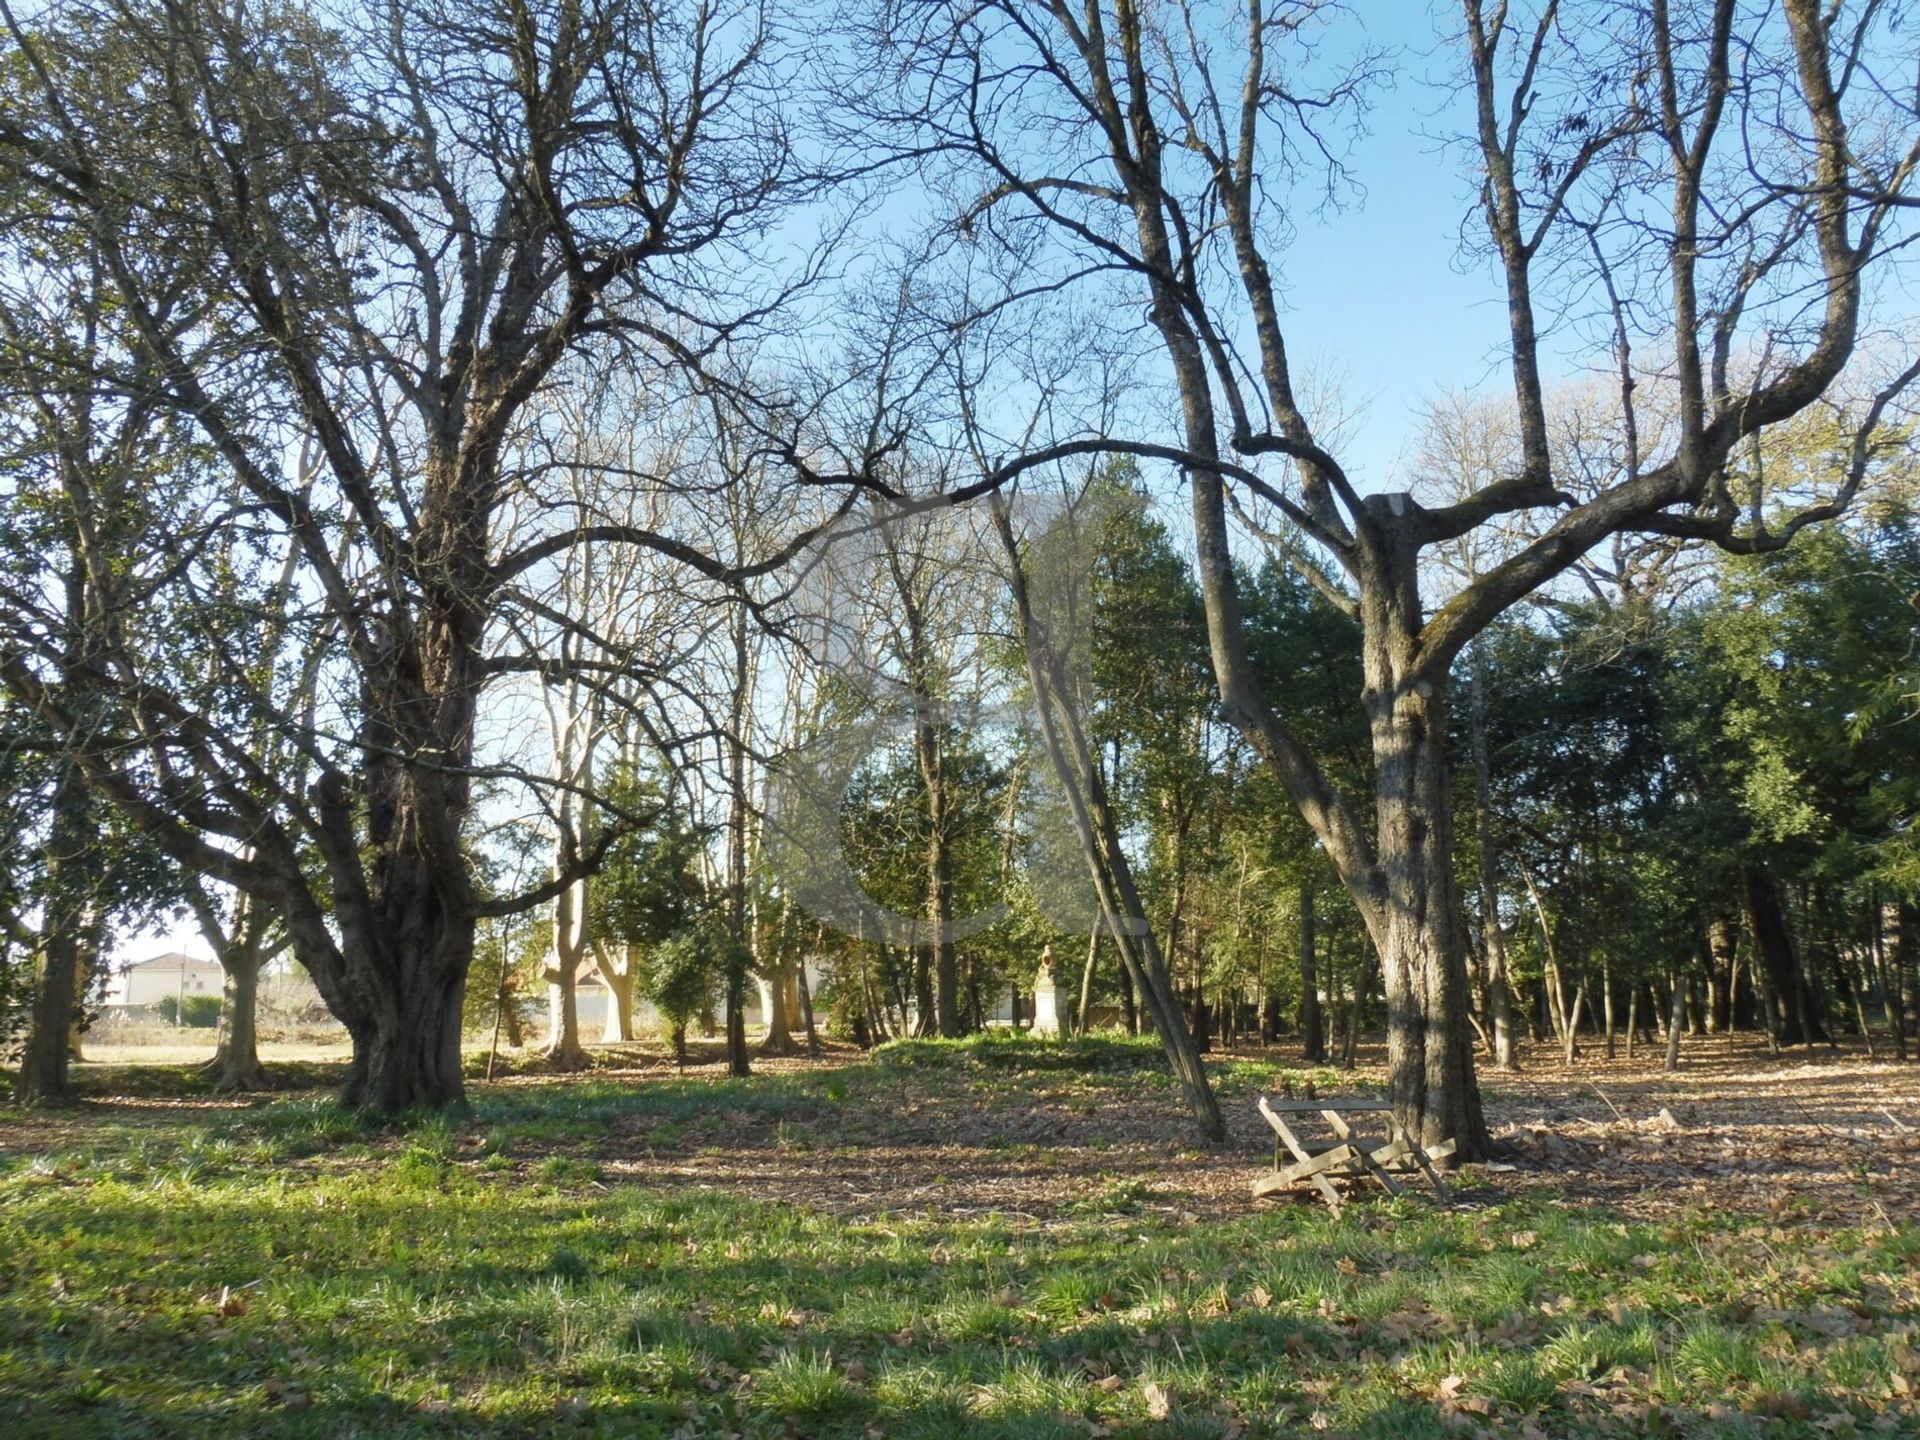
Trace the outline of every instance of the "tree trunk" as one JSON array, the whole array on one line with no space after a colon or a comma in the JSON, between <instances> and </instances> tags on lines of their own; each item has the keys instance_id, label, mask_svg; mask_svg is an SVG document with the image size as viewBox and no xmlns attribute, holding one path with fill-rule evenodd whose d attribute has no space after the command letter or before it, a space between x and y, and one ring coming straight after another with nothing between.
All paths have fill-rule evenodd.
<instances>
[{"instance_id":1,"label":"tree trunk","mask_svg":"<svg viewBox=\"0 0 1920 1440\"><path fill-rule=\"evenodd\" d=\"M548 1058L555 1070L570 1071L585 1069L589 1063L579 1036L577 997L577 974L586 955L586 881L564 887L553 901L551 962L547 972L550 1020Z\"/></svg>"},{"instance_id":2,"label":"tree trunk","mask_svg":"<svg viewBox=\"0 0 1920 1440\"><path fill-rule=\"evenodd\" d=\"M1565 1064L1572 1065L1578 1057L1578 1036L1581 1012L1585 1003L1586 995L1584 983L1575 992L1566 1015L1563 1031L1563 1047Z\"/></svg>"},{"instance_id":3,"label":"tree trunk","mask_svg":"<svg viewBox=\"0 0 1920 1440\"><path fill-rule=\"evenodd\" d=\"M790 962L783 958L774 962L763 989L763 996L766 1002L767 1033L760 1048L764 1054L783 1056L794 1054L797 1048L793 1040L788 1003L788 986Z\"/></svg>"},{"instance_id":4,"label":"tree trunk","mask_svg":"<svg viewBox=\"0 0 1920 1440\"><path fill-rule=\"evenodd\" d=\"M466 966L452 970L445 961L428 972L423 966L417 982L403 987L369 1024L348 1027L356 1050L341 1100L349 1106L385 1114L466 1106L461 1060L462 1012ZM449 948L458 946L459 936L449 935Z\"/></svg>"},{"instance_id":5,"label":"tree trunk","mask_svg":"<svg viewBox=\"0 0 1920 1440\"><path fill-rule=\"evenodd\" d=\"M1316 945L1314 895L1311 880L1303 880L1299 887L1299 914L1300 918L1299 961L1301 992L1299 1023L1302 1037L1302 1058L1309 1063L1324 1063L1327 1057L1324 1021L1320 999Z\"/></svg>"},{"instance_id":6,"label":"tree trunk","mask_svg":"<svg viewBox=\"0 0 1920 1440\"><path fill-rule=\"evenodd\" d=\"M1064 679L1064 658L1052 651L1050 639L1037 621L1026 586L1019 548L1003 503L996 494L991 510L1007 561L1039 726L1053 772L1063 793L1100 903L1103 924L1115 941L1123 966L1131 975L1200 1131L1209 1140L1225 1139L1226 1128L1193 1037L1185 1026L1171 973L1155 941L1124 850L1100 772Z\"/></svg>"},{"instance_id":7,"label":"tree trunk","mask_svg":"<svg viewBox=\"0 0 1920 1440\"><path fill-rule=\"evenodd\" d=\"M734 606L731 634L734 664L728 731L724 742L728 761L729 803L726 883L728 888L728 930L732 942L725 969L726 1051L730 1076L743 1079L752 1072L745 1031L744 996L752 955L748 908L748 828L750 823L747 736L749 698L752 685L752 657L748 642L748 614L744 604Z\"/></svg>"},{"instance_id":8,"label":"tree trunk","mask_svg":"<svg viewBox=\"0 0 1920 1440\"><path fill-rule=\"evenodd\" d=\"M1896 904L1896 929L1890 957L1897 979L1895 987L1899 996L1898 1004L1904 1017L1903 1031L1910 1036L1920 1035L1920 907L1909 899Z\"/></svg>"},{"instance_id":9,"label":"tree trunk","mask_svg":"<svg viewBox=\"0 0 1920 1440\"><path fill-rule=\"evenodd\" d=\"M73 1098L69 1076L70 1036L78 1006L77 996L85 942L82 932L87 908L85 893L86 849L93 842L84 783L76 766L66 765L55 784L48 838L43 851L48 897L40 931L40 955L34 999L14 1087L15 1102L27 1107L63 1105Z\"/></svg>"},{"instance_id":10,"label":"tree trunk","mask_svg":"<svg viewBox=\"0 0 1920 1440\"><path fill-rule=\"evenodd\" d=\"M1883 1011L1898 1059L1904 1062L1909 1058L1908 1040L1897 966L1894 961L1898 937L1898 915L1896 909L1882 901L1876 888L1870 903L1871 957L1879 985ZM1896 944L1888 944L1890 928Z\"/></svg>"},{"instance_id":11,"label":"tree trunk","mask_svg":"<svg viewBox=\"0 0 1920 1440\"><path fill-rule=\"evenodd\" d=\"M1616 1016L1614 984L1610 957L1602 956L1602 997L1605 1052L1609 1060L1615 1058L1617 1045L1616 1034Z\"/></svg>"},{"instance_id":12,"label":"tree trunk","mask_svg":"<svg viewBox=\"0 0 1920 1440\"><path fill-rule=\"evenodd\" d=\"M1736 918L1733 914L1722 911L1711 916L1708 923L1708 944L1715 981L1714 1002L1710 1006L1709 1029L1732 1030L1734 1022L1733 1007L1738 945L1738 927Z\"/></svg>"},{"instance_id":13,"label":"tree trunk","mask_svg":"<svg viewBox=\"0 0 1920 1440\"><path fill-rule=\"evenodd\" d=\"M595 943L594 950L596 969L607 991L607 1006L603 1024L602 1043L632 1043L636 1038L633 1013L638 957L636 945L624 945L619 959L615 960L611 947L603 943Z\"/></svg>"},{"instance_id":14,"label":"tree trunk","mask_svg":"<svg viewBox=\"0 0 1920 1440\"><path fill-rule=\"evenodd\" d=\"M912 1033L917 1038L926 1038L937 1034L936 1011L933 992L931 955L927 948L915 945L912 954L913 997L915 1013Z\"/></svg>"},{"instance_id":15,"label":"tree trunk","mask_svg":"<svg viewBox=\"0 0 1920 1440\"><path fill-rule=\"evenodd\" d=\"M368 770L369 811L364 838L352 825L353 797L341 775L328 773L315 788L321 817L320 845L335 883L331 921L338 926L339 945L304 883L286 883L271 899L300 959L355 1046L342 1103L379 1113L467 1107L461 1064L462 1002L473 955L476 921L468 872L458 839L457 816L465 812L465 777L403 772L377 753Z\"/></svg>"},{"instance_id":16,"label":"tree trunk","mask_svg":"<svg viewBox=\"0 0 1920 1440\"><path fill-rule=\"evenodd\" d=\"M1838 961L1843 966L1840 977L1850 993L1856 1022L1868 1060L1874 1060L1876 1056L1868 1012L1868 995L1871 985L1871 970L1864 965L1858 972Z\"/></svg>"},{"instance_id":17,"label":"tree trunk","mask_svg":"<svg viewBox=\"0 0 1920 1440\"><path fill-rule=\"evenodd\" d=\"M1495 1067L1503 1071L1515 1071L1513 1006L1498 898L1498 850L1492 829L1490 756L1487 737L1487 703L1483 641L1476 639L1471 650L1470 689L1470 745L1475 781L1475 825L1478 843L1478 872L1486 969L1487 1007L1491 1022Z\"/></svg>"},{"instance_id":18,"label":"tree trunk","mask_svg":"<svg viewBox=\"0 0 1920 1440\"><path fill-rule=\"evenodd\" d=\"M223 965L223 998L216 1054L207 1069L216 1090L224 1093L262 1090L268 1088L268 1078L257 1051L257 996L262 960L259 944L236 944L220 957Z\"/></svg>"},{"instance_id":19,"label":"tree trunk","mask_svg":"<svg viewBox=\"0 0 1920 1440\"><path fill-rule=\"evenodd\" d=\"M1685 1023L1685 987L1683 974L1675 973L1672 984L1672 1004L1668 1022L1667 1039L1664 1067L1669 1073L1679 1068L1681 1038Z\"/></svg>"},{"instance_id":20,"label":"tree trunk","mask_svg":"<svg viewBox=\"0 0 1920 1440\"><path fill-rule=\"evenodd\" d=\"M83 915L74 969L74 1003L68 1029L67 1046L70 1063L84 1060L82 1036L93 1018L90 1007L95 995L101 958L102 935L98 916L90 905Z\"/></svg>"},{"instance_id":21,"label":"tree trunk","mask_svg":"<svg viewBox=\"0 0 1920 1440\"><path fill-rule=\"evenodd\" d=\"M197 882L189 889L189 902L196 914L203 935L215 952L223 972L223 996L215 1058L202 1070L222 1093L267 1089L268 1079L257 1052L257 1007L259 976L265 963L269 913L255 896L238 896L233 926L223 926L219 912L205 890Z\"/></svg>"},{"instance_id":22,"label":"tree trunk","mask_svg":"<svg viewBox=\"0 0 1920 1440\"><path fill-rule=\"evenodd\" d=\"M1074 1034L1084 1036L1090 1029L1095 977L1098 961L1101 926L1097 918L1090 930L1087 955L1083 968L1074 1021Z\"/></svg>"},{"instance_id":23,"label":"tree trunk","mask_svg":"<svg viewBox=\"0 0 1920 1440\"><path fill-rule=\"evenodd\" d=\"M1203 1055L1211 1050L1213 1012L1206 998L1203 985L1196 981L1192 987L1189 998L1190 1028L1197 1051Z\"/></svg>"},{"instance_id":24,"label":"tree trunk","mask_svg":"<svg viewBox=\"0 0 1920 1440\"><path fill-rule=\"evenodd\" d=\"M807 971L807 958L803 955L793 967L798 1001L805 1032L808 1055L818 1055L822 1050L816 1023ZM817 931L815 949L817 954L820 941L824 939L826 928L823 923Z\"/></svg>"},{"instance_id":25,"label":"tree trunk","mask_svg":"<svg viewBox=\"0 0 1920 1440\"><path fill-rule=\"evenodd\" d=\"M1380 968L1376 963L1376 950L1364 937L1361 942L1361 952L1346 1020L1345 1035L1339 1064L1342 1069L1351 1070L1356 1062L1357 1040L1363 1021L1366 1003L1372 992Z\"/></svg>"},{"instance_id":26,"label":"tree trunk","mask_svg":"<svg viewBox=\"0 0 1920 1440\"><path fill-rule=\"evenodd\" d=\"M1375 771L1377 867L1383 890L1378 903L1361 905L1380 954L1388 1001L1388 1064L1395 1114L1418 1143L1430 1145L1452 1138L1459 1160L1484 1159L1492 1149L1481 1106L1469 1020L1465 935L1453 864L1453 810L1445 752L1447 682L1420 674L1417 551L1397 521L1396 496L1372 496L1366 503L1380 527L1365 564L1371 580L1362 587L1363 660Z\"/></svg>"},{"instance_id":27,"label":"tree trunk","mask_svg":"<svg viewBox=\"0 0 1920 1440\"><path fill-rule=\"evenodd\" d=\"M1741 867L1743 892L1756 954L1767 973L1777 1035L1784 1044L1808 1043L1824 1037L1816 1017L1810 1014L1802 964L1791 931L1779 882L1768 872L1755 864Z\"/></svg>"}]
</instances>

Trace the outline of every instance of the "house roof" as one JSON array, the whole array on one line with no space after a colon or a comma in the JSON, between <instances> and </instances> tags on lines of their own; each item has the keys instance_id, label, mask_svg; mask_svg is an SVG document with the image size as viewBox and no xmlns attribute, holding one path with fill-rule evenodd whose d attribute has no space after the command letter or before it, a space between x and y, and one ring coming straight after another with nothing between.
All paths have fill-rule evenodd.
<instances>
[{"instance_id":1,"label":"house roof","mask_svg":"<svg viewBox=\"0 0 1920 1440\"><path fill-rule=\"evenodd\" d=\"M170 972L180 971L193 972L218 972L221 968L216 960L189 955L183 952L168 952L142 961L129 963L122 968L129 971L162 970Z\"/></svg>"}]
</instances>

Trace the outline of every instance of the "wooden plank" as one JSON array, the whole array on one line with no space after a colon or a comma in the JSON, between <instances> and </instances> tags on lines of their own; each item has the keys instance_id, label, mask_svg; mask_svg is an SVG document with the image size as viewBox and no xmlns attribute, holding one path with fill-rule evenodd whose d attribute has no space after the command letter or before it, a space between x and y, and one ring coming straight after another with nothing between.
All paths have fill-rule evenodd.
<instances>
[{"instance_id":1,"label":"wooden plank","mask_svg":"<svg viewBox=\"0 0 1920 1440\"><path fill-rule=\"evenodd\" d=\"M1278 1172L1290 1180L1298 1180L1354 1163L1361 1152L1349 1145L1342 1145L1284 1167Z\"/></svg>"},{"instance_id":2,"label":"wooden plank","mask_svg":"<svg viewBox=\"0 0 1920 1440\"><path fill-rule=\"evenodd\" d=\"M1456 1146L1450 1141L1425 1149L1415 1144L1386 1101L1342 1100L1275 1101L1260 1095L1256 1106L1275 1134L1274 1173L1254 1181L1255 1198L1268 1196L1305 1180L1317 1187L1331 1208L1338 1211L1343 1203L1329 1177L1356 1178L1369 1175L1393 1196L1405 1193L1394 1175L1423 1172L1443 1200L1449 1195L1431 1161L1453 1154ZM1318 1115L1342 1143L1325 1147L1303 1141L1287 1122L1290 1117ZM1349 1115L1387 1113L1388 1140L1380 1145L1356 1136L1346 1119ZM1286 1152L1295 1158L1286 1163Z\"/></svg>"},{"instance_id":3,"label":"wooden plank","mask_svg":"<svg viewBox=\"0 0 1920 1440\"><path fill-rule=\"evenodd\" d=\"M1324 1117L1339 1136L1353 1148L1360 1171L1370 1175L1392 1195L1397 1197L1403 1193L1399 1184L1383 1167L1371 1152L1370 1143L1357 1139L1340 1113L1330 1110L1325 1112ZM1388 1143L1382 1152L1390 1156L1396 1152L1396 1143L1390 1134Z\"/></svg>"},{"instance_id":4,"label":"wooden plank","mask_svg":"<svg viewBox=\"0 0 1920 1440\"><path fill-rule=\"evenodd\" d=\"M1286 1123L1269 1106L1265 1096L1261 1096L1258 1107L1283 1144L1295 1155L1300 1163L1310 1163L1315 1157L1309 1155L1305 1148ZM1323 1175L1316 1172L1309 1176L1332 1210L1337 1213L1341 1203L1339 1195ZM1279 1143L1277 1143L1275 1161L1279 1164Z\"/></svg>"},{"instance_id":5,"label":"wooden plank","mask_svg":"<svg viewBox=\"0 0 1920 1440\"><path fill-rule=\"evenodd\" d=\"M1398 1138L1406 1143L1410 1157L1431 1183L1440 1199L1444 1202L1450 1198L1446 1187L1430 1161L1453 1153L1455 1143L1450 1139L1434 1147L1431 1154L1426 1148L1415 1144L1403 1125L1395 1118L1390 1123Z\"/></svg>"},{"instance_id":6,"label":"wooden plank","mask_svg":"<svg viewBox=\"0 0 1920 1440\"><path fill-rule=\"evenodd\" d=\"M1360 1148L1365 1142L1343 1144L1319 1152L1297 1162L1277 1168L1279 1173L1293 1180L1309 1178L1312 1174L1330 1171L1342 1165L1358 1164L1364 1156L1381 1167L1405 1163L1411 1159L1411 1152L1404 1141L1396 1140L1367 1152ZM1360 1174L1366 1171L1360 1170L1351 1173Z\"/></svg>"}]
</instances>

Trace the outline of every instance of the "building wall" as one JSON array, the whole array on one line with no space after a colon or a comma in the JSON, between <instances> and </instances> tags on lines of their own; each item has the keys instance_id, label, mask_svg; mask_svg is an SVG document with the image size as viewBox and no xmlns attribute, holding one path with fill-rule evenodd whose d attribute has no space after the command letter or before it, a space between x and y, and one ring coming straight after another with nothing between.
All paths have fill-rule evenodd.
<instances>
[{"instance_id":1,"label":"building wall","mask_svg":"<svg viewBox=\"0 0 1920 1440\"><path fill-rule=\"evenodd\" d=\"M219 996L222 991L222 974L217 965L209 967L199 961L185 966L138 966L126 972L118 1003L128 1006L152 1006L164 998L208 994Z\"/></svg>"}]
</instances>

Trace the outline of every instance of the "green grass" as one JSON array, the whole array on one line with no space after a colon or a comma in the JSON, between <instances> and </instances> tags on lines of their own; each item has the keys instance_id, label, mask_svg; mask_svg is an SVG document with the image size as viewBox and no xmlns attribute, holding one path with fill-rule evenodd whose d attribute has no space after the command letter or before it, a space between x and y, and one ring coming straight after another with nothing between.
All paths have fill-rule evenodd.
<instances>
[{"instance_id":1,"label":"green grass","mask_svg":"<svg viewBox=\"0 0 1920 1440\"><path fill-rule=\"evenodd\" d=\"M1097 1093L1161 1074L1150 1046L1097 1039L1060 1047L985 1040L887 1046L871 1063L752 1079L559 1080L483 1090L469 1123L377 1127L300 1096L237 1110L172 1111L165 1127L134 1106L66 1121L58 1151L0 1153L0 1426L9 1437L452 1435L757 1437L1350 1436L1757 1434L1786 1437L1913 1432L1916 1240L1910 1228L1783 1228L1779 1218L1697 1213L1657 1226L1535 1197L1446 1211L1414 1199L1356 1204L1339 1218L1307 1205L1192 1219L1147 1202L1156 1176L1116 1172L1052 1215L903 1212L850 1218L728 1187L650 1181L650 1145L723 1146L737 1127L796 1127L832 1146L839 1118L936 1096L968 1098L982 1154L999 1154L995 1117L1066 1080ZM1235 1086L1274 1088L1280 1069L1247 1063Z\"/></svg>"}]
</instances>

